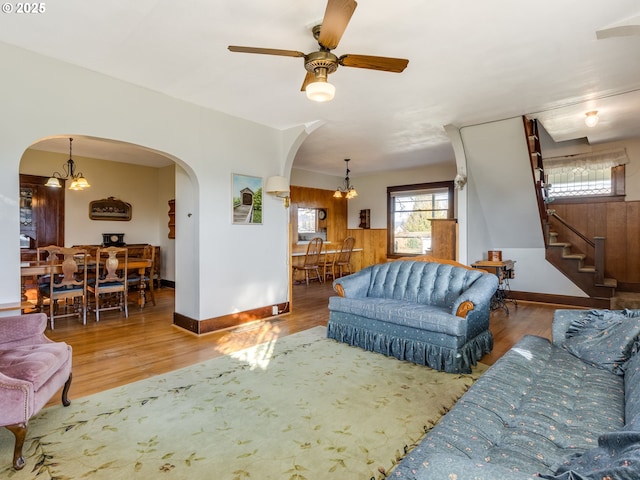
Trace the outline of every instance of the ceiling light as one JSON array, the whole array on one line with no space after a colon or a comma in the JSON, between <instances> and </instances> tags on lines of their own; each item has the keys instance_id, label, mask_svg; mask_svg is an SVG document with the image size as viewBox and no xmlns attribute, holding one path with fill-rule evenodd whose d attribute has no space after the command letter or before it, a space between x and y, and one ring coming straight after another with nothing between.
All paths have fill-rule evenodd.
<instances>
[{"instance_id":1,"label":"ceiling light","mask_svg":"<svg viewBox=\"0 0 640 480\"><path fill-rule=\"evenodd\" d=\"M329 101L333 99L335 95L335 87L331 84L325 81L326 82L315 82L308 84L306 88L306 92L307 98L313 101L320 102L325 102Z\"/></svg>"},{"instance_id":2,"label":"ceiling light","mask_svg":"<svg viewBox=\"0 0 640 480\"><path fill-rule=\"evenodd\" d=\"M598 111L591 111L586 113L585 123L587 127L595 127L598 123L599 119L598 115Z\"/></svg>"},{"instance_id":3,"label":"ceiling light","mask_svg":"<svg viewBox=\"0 0 640 480\"><path fill-rule=\"evenodd\" d=\"M351 159L344 159L347 165L346 170L346 174L344 182L342 187L338 187L334 193L333 197L337 198L341 198L344 193L347 200L354 198L359 195L358 194L354 186L350 182L349 174L350 170L348 167L348 163Z\"/></svg>"},{"instance_id":4,"label":"ceiling light","mask_svg":"<svg viewBox=\"0 0 640 480\"><path fill-rule=\"evenodd\" d=\"M55 171L45 184L45 186L56 188L61 188L60 180L73 179L69 187L70 190L82 190L91 186L81 172L75 173L75 163L72 158L72 144L73 138L69 138L69 158L65 164L63 164L63 171L66 173L63 175Z\"/></svg>"},{"instance_id":5,"label":"ceiling light","mask_svg":"<svg viewBox=\"0 0 640 480\"><path fill-rule=\"evenodd\" d=\"M315 81L307 85L305 89L306 91L307 98L313 101L320 102L324 102L331 101L335 95L335 87L327 81L327 74L328 76L327 68L321 67L315 68Z\"/></svg>"}]
</instances>

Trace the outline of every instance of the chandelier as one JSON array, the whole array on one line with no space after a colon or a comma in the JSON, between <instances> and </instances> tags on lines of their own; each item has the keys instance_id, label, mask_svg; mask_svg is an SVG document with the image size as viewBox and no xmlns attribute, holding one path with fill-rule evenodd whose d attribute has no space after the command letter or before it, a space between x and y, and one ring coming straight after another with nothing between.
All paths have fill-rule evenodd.
<instances>
[{"instance_id":1,"label":"chandelier","mask_svg":"<svg viewBox=\"0 0 640 480\"><path fill-rule=\"evenodd\" d=\"M345 159L346 165L346 175L344 181L343 186L337 188L333 196L333 197L337 198L341 198L344 193L346 200L354 198L358 195L354 185L351 184L349 176L350 170L348 166L350 159Z\"/></svg>"},{"instance_id":2,"label":"chandelier","mask_svg":"<svg viewBox=\"0 0 640 480\"><path fill-rule=\"evenodd\" d=\"M73 138L69 138L69 158L65 164L63 164L63 171L66 173L63 175L55 171L45 184L45 186L56 188L61 188L60 180L73 179L69 187L70 190L82 190L91 186L90 185L81 172L75 173L75 163L72 158L72 144Z\"/></svg>"}]
</instances>

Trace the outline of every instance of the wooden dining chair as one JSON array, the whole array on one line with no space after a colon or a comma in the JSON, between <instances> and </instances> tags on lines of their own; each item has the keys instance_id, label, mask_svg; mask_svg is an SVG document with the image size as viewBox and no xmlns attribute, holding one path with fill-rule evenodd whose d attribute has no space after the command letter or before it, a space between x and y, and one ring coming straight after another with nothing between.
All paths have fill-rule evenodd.
<instances>
[{"instance_id":1,"label":"wooden dining chair","mask_svg":"<svg viewBox=\"0 0 640 480\"><path fill-rule=\"evenodd\" d=\"M114 310L118 309L128 317L128 290L127 275L128 249L123 247L107 247L96 249L96 255L95 276L89 284L88 289L89 293L94 295L94 309L97 322L101 311Z\"/></svg>"},{"instance_id":2,"label":"wooden dining chair","mask_svg":"<svg viewBox=\"0 0 640 480\"><path fill-rule=\"evenodd\" d=\"M340 248L328 262L325 262L324 271L324 275L325 279L330 276L334 279L341 277L347 272L350 274L352 273L351 266L351 259L352 253L355 243L355 237L346 237Z\"/></svg>"},{"instance_id":3,"label":"wooden dining chair","mask_svg":"<svg viewBox=\"0 0 640 480\"><path fill-rule=\"evenodd\" d=\"M46 281L40 281L38 289L38 303L41 307L48 299L50 326L53 331L55 318L77 316L82 319L83 324L86 324L87 301L87 254L85 250L76 248L68 248L53 246L41 248L49 253L47 260L49 268L49 273ZM38 252L39 257L42 252Z\"/></svg>"},{"instance_id":4,"label":"wooden dining chair","mask_svg":"<svg viewBox=\"0 0 640 480\"><path fill-rule=\"evenodd\" d=\"M303 265L293 265L294 275L298 272L304 272L305 280L308 287L309 284L310 276L310 272L315 272L316 276L321 284L323 280L320 270L320 259L322 251L323 241L321 238L317 237L310 240L307 246L307 250L305 255Z\"/></svg>"}]
</instances>

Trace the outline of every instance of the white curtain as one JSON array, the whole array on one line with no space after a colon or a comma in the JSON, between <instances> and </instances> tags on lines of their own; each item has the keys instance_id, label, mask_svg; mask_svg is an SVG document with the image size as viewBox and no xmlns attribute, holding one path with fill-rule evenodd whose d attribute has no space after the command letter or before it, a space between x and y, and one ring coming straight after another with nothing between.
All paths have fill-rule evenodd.
<instances>
[{"instance_id":1,"label":"white curtain","mask_svg":"<svg viewBox=\"0 0 640 480\"><path fill-rule=\"evenodd\" d=\"M629 161L625 148L620 149L594 152L592 153L548 158L543 160L544 169L548 174L552 170L559 173L564 173L568 170L582 169L587 170L599 170L629 163Z\"/></svg>"}]
</instances>

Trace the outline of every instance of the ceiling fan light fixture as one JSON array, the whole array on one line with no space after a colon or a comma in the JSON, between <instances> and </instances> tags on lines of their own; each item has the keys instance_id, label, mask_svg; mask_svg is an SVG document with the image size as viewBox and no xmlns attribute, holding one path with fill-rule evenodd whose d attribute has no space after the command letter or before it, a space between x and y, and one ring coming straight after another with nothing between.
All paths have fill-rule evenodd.
<instances>
[{"instance_id":1,"label":"ceiling fan light fixture","mask_svg":"<svg viewBox=\"0 0 640 480\"><path fill-rule=\"evenodd\" d=\"M591 128L596 126L598 123L599 119L597 110L595 110L586 113L585 122L586 126Z\"/></svg>"},{"instance_id":2,"label":"ceiling fan light fixture","mask_svg":"<svg viewBox=\"0 0 640 480\"><path fill-rule=\"evenodd\" d=\"M318 81L311 83L306 86L306 94L308 99L317 102L325 102L330 101L334 98L335 94L335 86L325 80L323 81Z\"/></svg>"}]
</instances>

